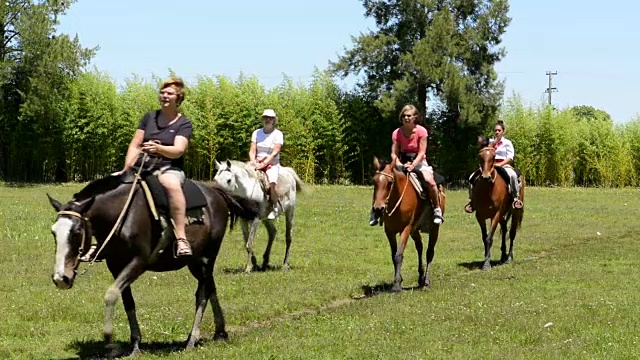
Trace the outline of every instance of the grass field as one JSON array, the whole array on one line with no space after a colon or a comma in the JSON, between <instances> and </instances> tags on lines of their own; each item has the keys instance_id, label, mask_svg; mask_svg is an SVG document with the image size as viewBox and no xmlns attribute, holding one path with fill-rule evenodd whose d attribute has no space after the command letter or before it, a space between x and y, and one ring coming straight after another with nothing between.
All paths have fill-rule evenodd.
<instances>
[{"instance_id":1,"label":"grass field","mask_svg":"<svg viewBox=\"0 0 640 360\"><path fill-rule=\"evenodd\" d=\"M393 272L389 248L381 228L367 226L371 189L366 187L311 186L299 197L290 272L279 270L285 244L280 233L271 255L275 270L243 275L245 253L239 228L226 236L216 267L216 281L230 336L227 342L206 341L193 352L180 350L193 321L195 282L186 269L171 273L145 273L133 286L143 338L141 359L165 358L205 359L635 359L640 348L640 261L639 240L640 189L566 189L528 188L524 221L515 244L515 263L480 272L484 251L475 219L462 211L467 192L454 190L447 195L447 208L431 274L432 290L411 290L417 283L415 247L411 244L406 251L403 269L405 291L396 295L382 291L392 280ZM0 184L0 315L0 358L55 359L96 357L102 349L103 296L112 279L103 264L96 264L67 291L57 290L50 280L54 254L54 241L49 231L56 215L45 197L47 192L60 200L68 200L82 185L12 187ZM130 333L121 303L116 308L114 339L126 346ZM213 333L212 313L208 307L202 326L203 336ZM266 232L261 228L256 246L260 258L266 242ZM499 244L494 244L493 259L499 259ZM277 227L284 233L282 218Z\"/></svg>"}]
</instances>

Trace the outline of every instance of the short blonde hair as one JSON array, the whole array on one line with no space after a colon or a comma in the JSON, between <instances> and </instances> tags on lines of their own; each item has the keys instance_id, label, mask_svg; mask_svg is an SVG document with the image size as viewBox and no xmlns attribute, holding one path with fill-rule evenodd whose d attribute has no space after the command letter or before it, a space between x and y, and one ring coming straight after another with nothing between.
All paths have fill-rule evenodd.
<instances>
[{"instance_id":1,"label":"short blonde hair","mask_svg":"<svg viewBox=\"0 0 640 360\"><path fill-rule=\"evenodd\" d=\"M171 76L165 80L161 85L160 90L162 90L168 87L175 87L178 93L178 98L177 102L178 106L184 101L186 93L184 81L179 77Z\"/></svg>"},{"instance_id":2,"label":"short blonde hair","mask_svg":"<svg viewBox=\"0 0 640 360\"><path fill-rule=\"evenodd\" d=\"M418 109L415 105L410 104L406 104L401 110L399 114L399 120L402 124L403 120L403 115L406 111L411 110L409 111L414 111L416 115L420 116L420 113Z\"/></svg>"}]
</instances>

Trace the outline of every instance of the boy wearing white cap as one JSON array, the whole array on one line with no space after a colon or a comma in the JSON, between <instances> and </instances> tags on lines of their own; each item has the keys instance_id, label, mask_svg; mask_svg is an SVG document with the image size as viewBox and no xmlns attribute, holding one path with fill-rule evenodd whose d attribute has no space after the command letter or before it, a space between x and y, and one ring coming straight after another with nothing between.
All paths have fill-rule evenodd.
<instances>
[{"instance_id":1,"label":"boy wearing white cap","mask_svg":"<svg viewBox=\"0 0 640 360\"><path fill-rule=\"evenodd\" d=\"M279 155L283 142L283 133L279 130L275 128L277 121L277 117L275 111L271 109L265 109L261 117L263 122L263 127L254 131L251 138L251 144L249 154L250 163L255 166L257 170L261 170L265 172L269 183L269 200L273 210L268 214L268 219L274 220L278 215L276 186L280 168Z\"/></svg>"}]
</instances>

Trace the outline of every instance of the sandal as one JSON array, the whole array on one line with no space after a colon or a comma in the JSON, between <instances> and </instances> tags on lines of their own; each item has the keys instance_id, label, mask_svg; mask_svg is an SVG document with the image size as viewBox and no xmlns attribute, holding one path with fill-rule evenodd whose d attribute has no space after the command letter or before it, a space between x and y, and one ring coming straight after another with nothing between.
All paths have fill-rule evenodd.
<instances>
[{"instance_id":1,"label":"sandal","mask_svg":"<svg viewBox=\"0 0 640 360\"><path fill-rule=\"evenodd\" d=\"M464 210L465 212L470 214L474 212L474 210L471 204L472 203L469 203L465 205Z\"/></svg>"},{"instance_id":2,"label":"sandal","mask_svg":"<svg viewBox=\"0 0 640 360\"><path fill-rule=\"evenodd\" d=\"M190 256L192 255L192 251L189 243L186 238L180 238L176 239L176 247L175 258L179 257Z\"/></svg>"},{"instance_id":3,"label":"sandal","mask_svg":"<svg viewBox=\"0 0 640 360\"><path fill-rule=\"evenodd\" d=\"M88 251L82 256L79 259L80 262L100 262L103 260L101 259L95 259L95 256L97 251L97 247L96 245L92 245Z\"/></svg>"}]
</instances>

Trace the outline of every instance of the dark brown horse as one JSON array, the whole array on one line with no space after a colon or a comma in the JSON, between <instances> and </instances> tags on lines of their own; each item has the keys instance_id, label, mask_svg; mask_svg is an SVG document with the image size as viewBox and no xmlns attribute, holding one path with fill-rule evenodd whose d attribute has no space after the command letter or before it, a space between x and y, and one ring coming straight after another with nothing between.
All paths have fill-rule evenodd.
<instances>
[{"instance_id":1,"label":"dark brown horse","mask_svg":"<svg viewBox=\"0 0 640 360\"><path fill-rule=\"evenodd\" d=\"M490 270L491 250L494 234L499 223L501 228L502 238L501 252L502 252L500 263L508 263L513 261L513 247L516 233L522 222L524 209L513 209L512 204L513 200L509 192L509 182L503 176L508 176L505 170L495 166L495 151L491 143L481 148L479 153L481 176L477 177L473 185L471 198L477 221L480 226L485 250L485 258L482 270ZM510 244L508 254L506 248L507 223L511 218L511 223L509 231ZM524 200L524 194L525 182L522 178L519 194L519 199ZM486 219L491 220L491 228L489 234L487 230Z\"/></svg>"},{"instance_id":2,"label":"dark brown horse","mask_svg":"<svg viewBox=\"0 0 640 360\"><path fill-rule=\"evenodd\" d=\"M141 335L130 285L146 271L174 271L186 266L198 281L195 318L185 346L193 349L200 336L199 326L207 304L211 301L215 322L215 338L226 338L225 323L222 310L217 296L213 273L214 266L227 226L231 229L237 217L253 221L258 215L259 207L256 202L234 195L220 187L194 183L201 191L206 205L202 210L200 220L187 226L187 234L194 256L175 258L172 249L173 237L166 249L156 248L162 236L173 236L171 231L163 230L154 219L142 190L136 184L136 191L129 193L133 185L121 183L120 178L113 176L97 180L89 184L68 203L62 204L49 196L50 203L57 212L57 218L51 229L56 241L55 267L52 277L56 287L67 290L73 286L80 258L89 248L93 235L101 245L114 228L113 236L105 245L102 253L107 265L115 280L114 284L107 290L105 297L105 317L104 338L108 349L112 339L114 305L120 295L130 324L132 354L138 353L141 340ZM115 226L130 194L130 203L120 226ZM160 292L173 290L159 287Z\"/></svg>"},{"instance_id":3,"label":"dark brown horse","mask_svg":"<svg viewBox=\"0 0 640 360\"><path fill-rule=\"evenodd\" d=\"M433 223L433 209L429 201L421 199L404 172L400 171L392 164L374 158L374 165L377 170L374 176L373 210L382 214L381 220L384 226L384 230L390 245L395 274L392 292L402 291L402 280L401 269L405 250L409 236L414 240L418 256L418 287L430 287L429 271L434 255L439 233L440 225ZM425 273L423 258L423 244L420 231L429 232L429 241L426 256L427 264ZM444 187L439 183L440 206L444 214L445 208ZM396 234L400 234L399 244L396 239Z\"/></svg>"}]
</instances>

